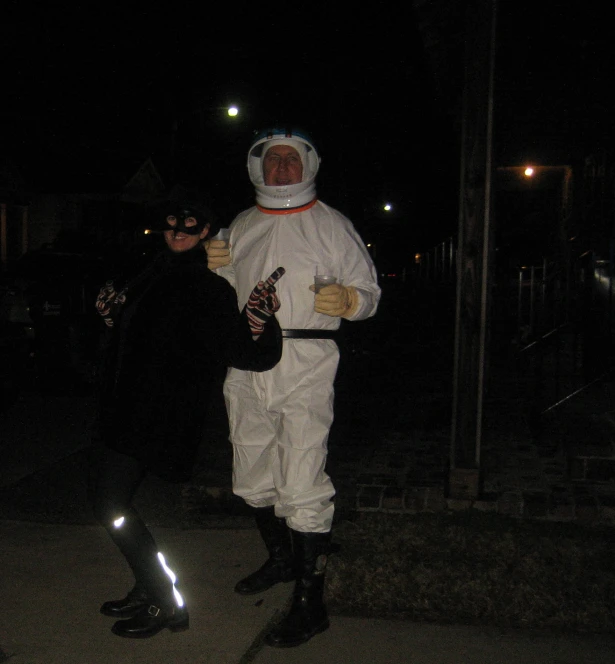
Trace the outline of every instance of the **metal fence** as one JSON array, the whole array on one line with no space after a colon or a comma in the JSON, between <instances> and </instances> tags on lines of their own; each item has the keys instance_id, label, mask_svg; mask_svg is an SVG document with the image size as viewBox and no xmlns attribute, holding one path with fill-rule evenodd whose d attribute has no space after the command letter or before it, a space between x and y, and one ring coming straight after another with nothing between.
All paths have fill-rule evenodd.
<instances>
[{"instance_id":1,"label":"metal fence","mask_svg":"<svg viewBox=\"0 0 615 664\"><path fill-rule=\"evenodd\" d=\"M538 416L556 408L610 372L614 364L615 305L614 254L612 245L608 260L590 252L557 261L545 259L539 264L526 266L507 272L495 268L492 287L491 338L505 336L516 349L518 375L531 409ZM417 258L416 282L418 288L427 284L449 284L453 289L456 281L456 249L454 238L448 238Z\"/></svg>"},{"instance_id":2,"label":"metal fence","mask_svg":"<svg viewBox=\"0 0 615 664\"><path fill-rule=\"evenodd\" d=\"M416 267L415 276L418 282L429 283L452 283L456 277L456 247L454 237L450 237L423 254L417 254L415 261Z\"/></svg>"}]
</instances>

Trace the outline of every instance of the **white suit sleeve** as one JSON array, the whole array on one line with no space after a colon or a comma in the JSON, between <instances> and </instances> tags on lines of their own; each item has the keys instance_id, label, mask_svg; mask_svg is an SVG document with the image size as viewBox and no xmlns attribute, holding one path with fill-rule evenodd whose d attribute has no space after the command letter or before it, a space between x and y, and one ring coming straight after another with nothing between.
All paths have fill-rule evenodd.
<instances>
[{"instance_id":1,"label":"white suit sleeve","mask_svg":"<svg viewBox=\"0 0 615 664\"><path fill-rule=\"evenodd\" d=\"M355 288L358 295L358 306L351 316L346 320L363 320L372 316L376 313L381 295L381 290L378 284L376 268L369 253L357 231L349 224L345 229L340 245L341 249L339 259L340 263L343 267L343 276L342 281L343 285Z\"/></svg>"}]
</instances>

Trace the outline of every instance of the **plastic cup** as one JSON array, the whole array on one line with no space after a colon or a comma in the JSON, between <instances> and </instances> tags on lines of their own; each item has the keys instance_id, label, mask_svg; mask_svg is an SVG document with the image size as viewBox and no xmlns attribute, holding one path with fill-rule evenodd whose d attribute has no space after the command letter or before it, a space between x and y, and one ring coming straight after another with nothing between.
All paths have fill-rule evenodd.
<instances>
[{"instance_id":1,"label":"plastic cup","mask_svg":"<svg viewBox=\"0 0 615 664\"><path fill-rule=\"evenodd\" d=\"M228 228L221 228L218 233L218 234L211 238L213 240L219 240L224 241L226 247L227 245L227 248L229 243L230 237L230 229Z\"/></svg>"},{"instance_id":2,"label":"plastic cup","mask_svg":"<svg viewBox=\"0 0 615 664\"><path fill-rule=\"evenodd\" d=\"M319 293L321 288L332 284L337 283L337 278L331 275L326 275L316 274L314 277L315 293Z\"/></svg>"}]
</instances>

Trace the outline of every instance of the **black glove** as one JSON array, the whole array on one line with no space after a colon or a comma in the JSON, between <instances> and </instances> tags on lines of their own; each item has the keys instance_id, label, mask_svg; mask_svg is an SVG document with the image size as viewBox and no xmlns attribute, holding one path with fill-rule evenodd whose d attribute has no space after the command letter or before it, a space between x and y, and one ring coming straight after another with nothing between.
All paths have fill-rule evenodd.
<instances>
[{"instance_id":1,"label":"black glove","mask_svg":"<svg viewBox=\"0 0 615 664\"><path fill-rule=\"evenodd\" d=\"M278 311L280 307L280 303L274 285L285 272L284 267L279 267L271 274L265 282L259 281L251 293L246 306L246 312L251 330L254 337L256 338L263 332L265 324L271 315Z\"/></svg>"}]
</instances>

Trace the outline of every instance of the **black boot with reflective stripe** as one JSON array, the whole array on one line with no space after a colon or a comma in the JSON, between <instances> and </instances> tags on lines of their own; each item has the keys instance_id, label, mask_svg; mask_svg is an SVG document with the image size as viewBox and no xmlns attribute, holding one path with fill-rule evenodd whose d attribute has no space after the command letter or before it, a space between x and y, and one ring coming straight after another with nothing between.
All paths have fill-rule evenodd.
<instances>
[{"instance_id":1,"label":"black boot with reflective stripe","mask_svg":"<svg viewBox=\"0 0 615 664\"><path fill-rule=\"evenodd\" d=\"M128 593L126 597L120 600L114 600L105 602L101 607L100 612L104 615L120 619L125 619L130 618L140 613L143 608L148 606L153 602L147 594L145 590L135 585L135 587Z\"/></svg>"},{"instance_id":2,"label":"black boot with reflective stripe","mask_svg":"<svg viewBox=\"0 0 615 664\"><path fill-rule=\"evenodd\" d=\"M303 644L317 634L326 630L329 626L328 614L323 599L327 558L329 551L330 533L303 533L291 530L294 554L298 571L291 607L287 615L265 638L265 642L272 647L293 647Z\"/></svg>"},{"instance_id":3,"label":"black boot with reflective stripe","mask_svg":"<svg viewBox=\"0 0 615 664\"><path fill-rule=\"evenodd\" d=\"M189 616L185 607L177 607L164 608L153 605L149 605L144 607L130 619L118 621L112 626L111 631L118 636L137 639L144 638L150 638L166 628L173 632L186 631L189 627Z\"/></svg>"},{"instance_id":4,"label":"black boot with reflective stripe","mask_svg":"<svg viewBox=\"0 0 615 664\"><path fill-rule=\"evenodd\" d=\"M250 595L260 593L281 582L288 582L294 579L295 575L293 567L292 550L290 531L286 524L285 519L276 517L274 507L254 508L256 524L269 553L269 558L259 569L237 583L234 591L243 595Z\"/></svg>"}]
</instances>

